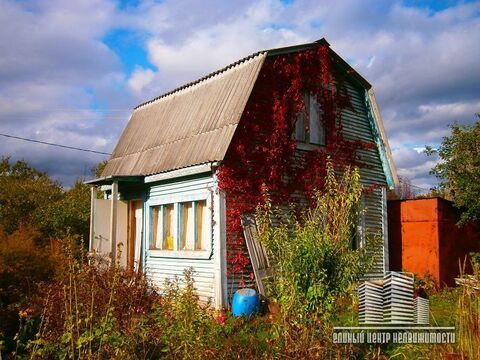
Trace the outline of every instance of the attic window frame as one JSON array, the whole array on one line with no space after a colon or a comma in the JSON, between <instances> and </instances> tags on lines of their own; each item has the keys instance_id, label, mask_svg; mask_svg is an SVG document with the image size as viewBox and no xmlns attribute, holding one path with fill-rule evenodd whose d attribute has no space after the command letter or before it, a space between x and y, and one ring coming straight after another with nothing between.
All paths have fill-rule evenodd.
<instances>
[{"instance_id":1,"label":"attic window frame","mask_svg":"<svg viewBox=\"0 0 480 360\"><path fill-rule=\"evenodd\" d=\"M213 228L213 202L209 192L203 192L199 193L185 194L174 196L169 196L158 198L148 203L149 215L149 231L146 239L148 256L166 258L209 259L212 254ZM181 241L180 237L182 212L183 204L188 203L196 204L203 201L205 201L207 211L203 211L202 215L207 217L205 221L209 225L206 231L210 236L206 238L202 238L203 249L194 250L196 249L181 250ZM155 207L165 208L165 206L173 203L173 250L152 247L154 240L154 230L153 213ZM197 246L195 238L193 247Z\"/></svg>"},{"instance_id":2,"label":"attic window frame","mask_svg":"<svg viewBox=\"0 0 480 360\"><path fill-rule=\"evenodd\" d=\"M292 136L296 140L297 148L303 150L310 150L326 146L326 138L325 123L323 117L323 112L314 95L310 93L305 93L304 98L305 108L300 113L295 123L295 127ZM311 132L310 130L315 128L314 124L315 118L311 116L313 102L315 102L318 116L318 130L320 133L319 138L319 142L311 142ZM308 117L309 121L308 127L305 126L305 117ZM302 132L303 130L303 134L299 134Z\"/></svg>"}]
</instances>

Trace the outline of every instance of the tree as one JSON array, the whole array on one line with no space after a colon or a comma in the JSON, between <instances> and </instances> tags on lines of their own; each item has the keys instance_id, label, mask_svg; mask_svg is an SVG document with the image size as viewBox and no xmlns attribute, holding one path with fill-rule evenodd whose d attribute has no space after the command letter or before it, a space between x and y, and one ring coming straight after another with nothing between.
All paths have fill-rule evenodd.
<instances>
[{"instance_id":1,"label":"tree","mask_svg":"<svg viewBox=\"0 0 480 360\"><path fill-rule=\"evenodd\" d=\"M57 239L65 238L68 234L75 235L79 235L86 239L88 238L90 213L90 190L89 186L83 183L81 179L77 179L74 185L68 190L63 193L62 197L55 202L49 204L38 211L34 220L36 224L42 232Z\"/></svg>"},{"instance_id":2,"label":"tree","mask_svg":"<svg viewBox=\"0 0 480 360\"><path fill-rule=\"evenodd\" d=\"M417 195L412 186L411 180L407 177L403 177L399 176L399 185L394 188L394 189L389 191L387 195L388 195L388 200L399 200L412 199L416 197L416 195Z\"/></svg>"},{"instance_id":3,"label":"tree","mask_svg":"<svg viewBox=\"0 0 480 360\"><path fill-rule=\"evenodd\" d=\"M34 219L34 215L44 207L61 199L63 190L60 184L52 179L45 173L39 171L31 167L25 161L17 161L11 165L9 156L0 158L0 225L8 235L12 233L23 223L32 223Z\"/></svg>"},{"instance_id":4,"label":"tree","mask_svg":"<svg viewBox=\"0 0 480 360\"><path fill-rule=\"evenodd\" d=\"M21 224L27 224L41 231L44 239L51 238L62 239L68 234L83 236L85 240L88 235L90 211L90 193L89 186L84 184L79 178L70 189L65 190L58 181L54 181L47 174L30 167L24 160L11 163L9 157L1 157L0 162L0 226L7 234L11 234L19 228Z\"/></svg>"},{"instance_id":5,"label":"tree","mask_svg":"<svg viewBox=\"0 0 480 360\"><path fill-rule=\"evenodd\" d=\"M102 173L106 166L108 161L106 160L102 160L104 161L99 162L96 166L92 168L92 171L95 177L96 178L100 178Z\"/></svg>"},{"instance_id":6,"label":"tree","mask_svg":"<svg viewBox=\"0 0 480 360\"><path fill-rule=\"evenodd\" d=\"M432 168L431 173L437 176L440 180L440 190L445 192L453 201L456 207L460 208L462 212L460 224L463 224L471 220L480 220L480 114L476 114L477 122L471 125L461 125L457 123L450 125L452 135L444 137L439 148L434 150L431 146L426 148L427 155L438 154L441 160L437 165Z\"/></svg>"}]
</instances>

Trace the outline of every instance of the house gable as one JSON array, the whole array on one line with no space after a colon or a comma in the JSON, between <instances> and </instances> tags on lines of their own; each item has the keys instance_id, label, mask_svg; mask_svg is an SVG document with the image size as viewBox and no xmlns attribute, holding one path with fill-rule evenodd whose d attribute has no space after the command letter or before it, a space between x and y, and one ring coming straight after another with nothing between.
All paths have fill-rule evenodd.
<instances>
[{"instance_id":1,"label":"house gable","mask_svg":"<svg viewBox=\"0 0 480 360\"><path fill-rule=\"evenodd\" d=\"M101 177L124 176L144 176L161 173L200 164L223 160L226 154L265 59L312 49L321 45L329 44L323 39L315 42L301 45L262 51L251 55L189 84L183 86L138 106L134 111ZM349 79L364 91L362 102L367 100L374 140L377 146L388 186L392 187L398 181L382 122L370 84L330 48L329 53L340 71L348 73Z\"/></svg>"}]
</instances>

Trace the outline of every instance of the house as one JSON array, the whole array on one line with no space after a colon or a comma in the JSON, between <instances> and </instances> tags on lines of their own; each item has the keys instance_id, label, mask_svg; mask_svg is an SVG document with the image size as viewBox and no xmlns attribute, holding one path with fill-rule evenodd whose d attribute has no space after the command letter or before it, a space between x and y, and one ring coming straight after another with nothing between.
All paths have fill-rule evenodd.
<instances>
[{"instance_id":1,"label":"house","mask_svg":"<svg viewBox=\"0 0 480 360\"><path fill-rule=\"evenodd\" d=\"M378 261L370 276L380 278L388 267L386 189L393 187L397 179L381 118L371 85L332 50L325 39L311 43L257 52L193 82L182 86L136 107L100 178L88 182L92 185L92 219L89 250L117 258L123 266L142 268L155 283L161 285L166 279L181 275L186 268L193 268L196 289L201 300L210 299L217 308L227 305L228 296L240 286L254 284L240 222L240 215L253 211L268 192L276 203L288 202L303 206L312 192L321 188L327 157L340 169L343 165L353 164L360 167L361 179L367 190L363 200L366 210L359 226L361 230L357 245L361 246L366 234L377 234L384 240L375 253ZM97 199L97 189L105 192L105 199ZM123 249L119 257L118 244Z\"/></svg>"},{"instance_id":2,"label":"house","mask_svg":"<svg viewBox=\"0 0 480 360\"><path fill-rule=\"evenodd\" d=\"M455 278L461 273L460 268L465 266L465 273L472 273L471 265L467 257L470 252L480 252L480 224L473 222L468 223L461 227L457 226L460 216L459 210L454 207L452 202L438 197L419 199L397 200L388 200L388 223L390 258L390 270L412 272L421 278L428 276L439 286L455 286Z\"/></svg>"}]
</instances>

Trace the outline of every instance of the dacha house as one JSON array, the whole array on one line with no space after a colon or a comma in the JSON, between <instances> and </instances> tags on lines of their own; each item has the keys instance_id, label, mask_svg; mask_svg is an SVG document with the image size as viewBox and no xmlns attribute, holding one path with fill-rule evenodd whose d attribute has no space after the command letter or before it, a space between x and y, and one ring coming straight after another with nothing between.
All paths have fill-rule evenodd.
<instances>
[{"instance_id":1,"label":"dacha house","mask_svg":"<svg viewBox=\"0 0 480 360\"><path fill-rule=\"evenodd\" d=\"M312 43L260 51L237 61L223 68L144 103L136 107L100 178L88 182L92 185L92 219L89 251L119 259L121 266L143 270L154 283L161 286L166 279L181 276L186 268L193 268L196 291L202 301L211 301L216 308L226 306L230 295L240 286L254 286L253 275L240 220L241 215L254 212L257 205L262 203L267 192L275 204L292 203L304 207L313 191L322 188L327 157L340 169L346 165L354 165L360 168L361 180L365 187L362 203L365 209L361 218L356 246L362 246L366 234L376 234L384 239L375 252L377 262L369 276L381 279L388 266L386 190L393 187L397 179L382 121L371 84L360 75L332 50L324 38ZM103 191L104 199L98 199L97 190Z\"/></svg>"}]
</instances>

